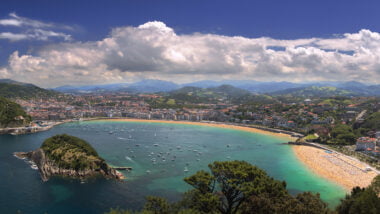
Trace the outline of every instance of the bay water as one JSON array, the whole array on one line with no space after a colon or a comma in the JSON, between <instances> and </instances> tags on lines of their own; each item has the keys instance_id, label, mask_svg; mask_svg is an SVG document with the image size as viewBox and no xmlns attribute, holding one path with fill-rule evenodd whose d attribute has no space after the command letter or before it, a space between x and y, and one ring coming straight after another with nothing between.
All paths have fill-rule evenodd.
<instances>
[{"instance_id":1,"label":"bay water","mask_svg":"<svg viewBox=\"0 0 380 214\"><path fill-rule=\"evenodd\" d=\"M304 191L319 192L324 200L333 208L346 193L342 187L315 174L304 165L298 161L293 152L291 146L285 144L287 138L238 130L214 127L184 124L112 121L103 120L67 123L55 127L48 131L32 134L15 136L7 135L0 136L0 213L47 213L51 214L102 213L116 207L133 210L138 210L144 205L146 195L164 196L171 201L177 201L183 192L191 188L183 181L184 177L189 176L201 169L208 170L207 165L213 161L244 160L266 170L269 175L277 179L286 181L288 189L293 195ZM78 180L58 177L51 178L48 182L42 182L38 171L31 168L30 164L13 156L14 152L37 150L46 138L63 133L79 137L89 142L110 165L117 166L129 166L134 169L130 172L124 172L127 179L123 182L98 178L89 180L84 183Z\"/></svg>"}]
</instances>

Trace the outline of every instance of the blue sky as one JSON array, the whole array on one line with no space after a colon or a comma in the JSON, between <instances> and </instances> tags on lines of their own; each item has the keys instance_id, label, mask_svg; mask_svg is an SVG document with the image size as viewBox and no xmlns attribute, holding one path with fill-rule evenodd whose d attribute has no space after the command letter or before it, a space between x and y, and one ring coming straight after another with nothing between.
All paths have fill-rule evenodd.
<instances>
[{"instance_id":1,"label":"blue sky","mask_svg":"<svg viewBox=\"0 0 380 214\"><path fill-rule=\"evenodd\" d=\"M377 38L380 27L379 1L321 0L317 1L295 0L231 1L213 0L193 1L176 0L102 1L98 0L32 1L1 1L0 14L0 78L11 78L26 81L45 86L53 86L73 82L77 84L86 84L94 82L127 82L145 78L156 78L183 82L201 79L239 79L305 81L312 75L317 76L312 80L336 80L343 75L349 80L372 81L378 77L380 67L375 61L378 57ZM52 59L52 55L69 61L66 66L54 64L57 59ZM137 34L143 40L154 35L156 40L148 44L136 39ZM143 30L137 27L154 21L160 21ZM106 42L106 37L111 39L121 48L117 49ZM341 53L354 53L349 55L331 56L333 51ZM270 52L272 46L278 46L280 51ZM198 44L198 48L192 51L190 43ZM103 53L101 57L89 54L95 52ZM315 68L320 62L324 65L323 69ZM162 29L169 35L161 35ZM358 78L368 73L367 78ZM46 79L52 80L46 85ZM364 52L361 47L368 49ZM196 60L196 56L203 57ZM372 57L373 61L367 61Z\"/></svg>"},{"instance_id":2,"label":"blue sky","mask_svg":"<svg viewBox=\"0 0 380 214\"><path fill-rule=\"evenodd\" d=\"M259 1L251 0L242 1L222 0L193 0L189 1L181 0L138 0L134 1L126 0L116 0L112 1L102 0L76 0L54 1L4 0L0 9L0 13L4 18L13 11L22 16L34 19L70 25L78 25L83 27L83 31L76 35L76 39L86 40L100 39L109 33L111 28L128 25L139 25L148 21L159 20L174 28L178 33L190 33L194 32L215 33L226 35L236 35L250 37L257 37L266 36L275 38L286 39L309 37L328 37L334 34L356 32L363 28L375 31L380 31L380 14L378 10L380 6L380 2L375 0L354 1L350 0L321 0L317 1L303 0L263 0Z\"/></svg>"}]
</instances>

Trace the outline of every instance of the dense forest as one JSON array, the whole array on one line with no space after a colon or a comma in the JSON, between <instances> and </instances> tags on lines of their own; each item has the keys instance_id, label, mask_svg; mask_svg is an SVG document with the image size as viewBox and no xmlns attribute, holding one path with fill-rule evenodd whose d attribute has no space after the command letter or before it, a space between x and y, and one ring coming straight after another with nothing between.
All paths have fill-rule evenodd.
<instances>
[{"instance_id":1,"label":"dense forest","mask_svg":"<svg viewBox=\"0 0 380 214\"><path fill-rule=\"evenodd\" d=\"M31 121L31 117L26 113L20 105L5 98L1 97L0 98L0 128L9 127L17 127L26 125Z\"/></svg>"},{"instance_id":2,"label":"dense forest","mask_svg":"<svg viewBox=\"0 0 380 214\"><path fill-rule=\"evenodd\" d=\"M8 98L19 98L23 99L38 98L42 98L53 97L59 95L60 93L55 91L44 89L36 86L32 84L23 83L11 80L4 79L0 79L0 96Z\"/></svg>"}]
</instances>

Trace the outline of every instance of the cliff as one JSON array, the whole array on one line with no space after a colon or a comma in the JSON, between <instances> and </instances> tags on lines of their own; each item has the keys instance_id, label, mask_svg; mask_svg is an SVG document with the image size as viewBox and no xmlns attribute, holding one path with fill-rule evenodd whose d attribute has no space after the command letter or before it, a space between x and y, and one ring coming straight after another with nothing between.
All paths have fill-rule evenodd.
<instances>
[{"instance_id":1,"label":"cliff","mask_svg":"<svg viewBox=\"0 0 380 214\"><path fill-rule=\"evenodd\" d=\"M21 152L15 153L16 156L22 158L26 158L35 163L41 175L42 181L47 181L52 176L64 176L73 178L84 179L95 176L101 176L112 179L123 179L123 175L111 167L101 158L97 154L95 150L91 147L83 140L67 135L58 135L48 139L43 143L42 147L34 151L28 152ZM58 146L53 143L59 143ZM71 143L70 140L74 140Z\"/></svg>"}]
</instances>

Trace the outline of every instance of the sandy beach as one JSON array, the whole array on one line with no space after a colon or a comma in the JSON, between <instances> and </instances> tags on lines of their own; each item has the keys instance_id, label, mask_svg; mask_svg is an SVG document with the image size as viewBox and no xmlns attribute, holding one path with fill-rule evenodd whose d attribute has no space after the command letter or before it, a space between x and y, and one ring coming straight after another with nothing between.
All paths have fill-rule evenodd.
<instances>
[{"instance_id":1,"label":"sandy beach","mask_svg":"<svg viewBox=\"0 0 380 214\"><path fill-rule=\"evenodd\" d=\"M268 135L280 137L284 138L287 141L293 141L297 139L293 137L292 138L289 134L281 133L277 133L263 130L250 127L247 127L235 125L226 124L222 123L210 122L201 122L181 121L157 120L132 119L105 119L108 121L124 121L129 122L160 123L181 124L193 125L202 126L206 126L222 128L231 129L250 132L254 133L258 133Z\"/></svg>"},{"instance_id":2,"label":"sandy beach","mask_svg":"<svg viewBox=\"0 0 380 214\"><path fill-rule=\"evenodd\" d=\"M368 165L355 159L345 155L338 153L332 152L326 152L326 150L308 146L303 146L295 145L293 146L295 154L301 162L302 162L314 172L319 175L340 185L344 187L349 192L354 186L366 187L370 184L375 176L377 176L377 173L373 171L364 171Z\"/></svg>"}]
</instances>

